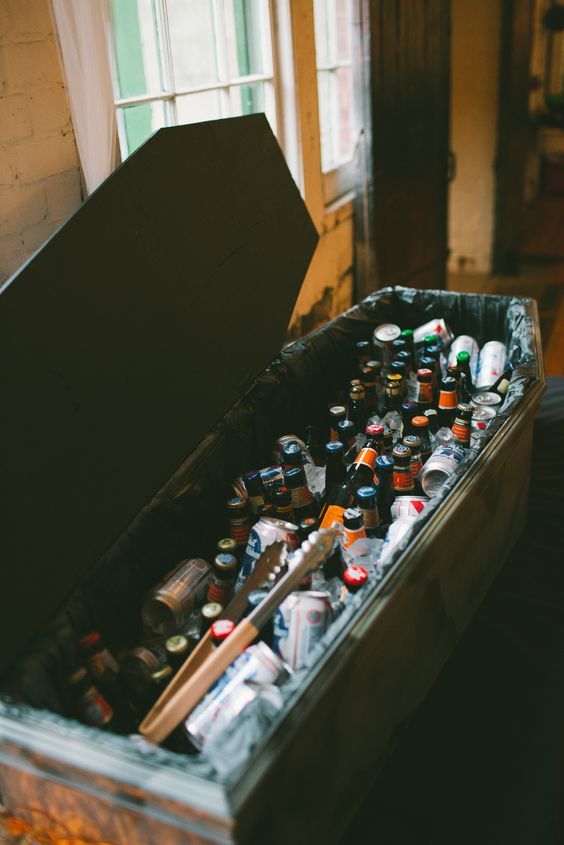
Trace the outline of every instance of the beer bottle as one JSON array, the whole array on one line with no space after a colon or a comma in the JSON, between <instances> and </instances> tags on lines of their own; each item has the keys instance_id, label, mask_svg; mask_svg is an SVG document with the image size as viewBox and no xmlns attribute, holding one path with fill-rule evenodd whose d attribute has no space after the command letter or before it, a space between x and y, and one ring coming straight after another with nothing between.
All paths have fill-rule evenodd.
<instances>
[{"instance_id":1,"label":"beer bottle","mask_svg":"<svg viewBox=\"0 0 564 845\"><path fill-rule=\"evenodd\" d=\"M432 374L431 379L432 388L431 399L431 405L438 394L439 376L439 370L440 370L438 362L434 358L427 356L422 356L420 363L420 369L430 369Z\"/></svg>"},{"instance_id":2,"label":"beer bottle","mask_svg":"<svg viewBox=\"0 0 564 845\"><path fill-rule=\"evenodd\" d=\"M272 492L273 507L274 511L271 515L278 519L293 523L296 519L294 514L290 489L286 486L277 486ZM299 470L302 468L291 468Z\"/></svg>"},{"instance_id":3,"label":"beer bottle","mask_svg":"<svg viewBox=\"0 0 564 845\"><path fill-rule=\"evenodd\" d=\"M438 413L436 409L432 407L427 409L424 414L427 418L429 422L429 430L430 434L435 435L440 427L439 422Z\"/></svg>"},{"instance_id":4,"label":"beer bottle","mask_svg":"<svg viewBox=\"0 0 564 845\"><path fill-rule=\"evenodd\" d=\"M458 402L457 397L457 384L455 379L450 376L446 376L441 383L441 389L438 402L439 427L445 426L450 428L453 424Z\"/></svg>"},{"instance_id":5,"label":"beer bottle","mask_svg":"<svg viewBox=\"0 0 564 845\"><path fill-rule=\"evenodd\" d=\"M109 703L92 681L85 668L81 667L70 676L68 680L69 691L72 701L75 714L79 720L88 725L112 731L115 727L114 712Z\"/></svg>"},{"instance_id":6,"label":"beer bottle","mask_svg":"<svg viewBox=\"0 0 564 845\"><path fill-rule=\"evenodd\" d=\"M365 363L372 358L372 354L371 343L368 341L358 341L355 345L357 357L357 362L359 370L367 364Z\"/></svg>"},{"instance_id":7,"label":"beer bottle","mask_svg":"<svg viewBox=\"0 0 564 845\"><path fill-rule=\"evenodd\" d=\"M391 506L395 497L395 493L393 487L393 479L394 461L391 456L386 455L377 457L375 469L378 479L378 507L380 523L379 537L385 536L387 526L392 522L391 511Z\"/></svg>"},{"instance_id":8,"label":"beer bottle","mask_svg":"<svg viewBox=\"0 0 564 845\"><path fill-rule=\"evenodd\" d=\"M303 467L303 456L300 444L294 440L289 440L282 445L281 452L281 465L283 470L295 467Z\"/></svg>"},{"instance_id":9,"label":"beer bottle","mask_svg":"<svg viewBox=\"0 0 564 845\"><path fill-rule=\"evenodd\" d=\"M237 574L238 564L236 556L231 553L221 553L216 555L212 567L212 578L208 589L207 598L209 602L218 602L224 606L227 605L233 593Z\"/></svg>"},{"instance_id":10,"label":"beer bottle","mask_svg":"<svg viewBox=\"0 0 564 845\"><path fill-rule=\"evenodd\" d=\"M397 353L397 360L405 364L405 377L406 382L413 369L413 363L411 353L406 349Z\"/></svg>"},{"instance_id":11,"label":"beer bottle","mask_svg":"<svg viewBox=\"0 0 564 845\"><path fill-rule=\"evenodd\" d=\"M107 700L114 711L116 726L125 727L125 720L126 714L123 706L125 693L119 674L119 667L116 661L104 644L99 631L92 631L78 641L78 650L87 667L96 686Z\"/></svg>"},{"instance_id":12,"label":"beer bottle","mask_svg":"<svg viewBox=\"0 0 564 845\"><path fill-rule=\"evenodd\" d=\"M344 458L345 453L343 443L339 441L327 443L325 447L327 457L325 471L325 496L326 498L335 487L343 482L346 476L347 470Z\"/></svg>"},{"instance_id":13,"label":"beer bottle","mask_svg":"<svg viewBox=\"0 0 564 845\"><path fill-rule=\"evenodd\" d=\"M291 502L296 522L304 518L316 516L317 508L312 494L307 483L305 472L302 466L296 466L284 471L284 477L291 496Z\"/></svg>"},{"instance_id":14,"label":"beer bottle","mask_svg":"<svg viewBox=\"0 0 564 845\"><path fill-rule=\"evenodd\" d=\"M264 504L264 493L259 471L253 470L244 474L243 481L244 485L247 492L249 505L253 515L257 516L260 505Z\"/></svg>"},{"instance_id":15,"label":"beer bottle","mask_svg":"<svg viewBox=\"0 0 564 845\"><path fill-rule=\"evenodd\" d=\"M405 329L400 332L400 337L406 341L406 349L410 352L412 361L412 366L415 367L415 348L413 330L409 329Z\"/></svg>"},{"instance_id":16,"label":"beer bottle","mask_svg":"<svg viewBox=\"0 0 564 845\"><path fill-rule=\"evenodd\" d=\"M341 541L344 549L347 549L359 539L366 537L366 532L364 526L362 513L359 508L352 507L345 510L343 514L343 523L344 533Z\"/></svg>"},{"instance_id":17,"label":"beer bottle","mask_svg":"<svg viewBox=\"0 0 564 845\"><path fill-rule=\"evenodd\" d=\"M402 444L397 444L393 449L392 454L395 464L393 472L393 484L396 495L402 495L411 493L414 489L414 480L411 474L411 450L406 446Z\"/></svg>"},{"instance_id":18,"label":"beer bottle","mask_svg":"<svg viewBox=\"0 0 564 845\"><path fill-rule=\"evenodd\" d=\"M153 705L160 697L169 684L173 677L173 671L171 665L167 665L152 673L150 681L150 686L148 694L148 699L146 703L147 709L150 709Z\"/></svg>"},{"instance_id":19,"label":"beer bottle","mask_svg":"<svg viewBox=\"0 0 564 845\"><path fill-rule=\"evenodd\" d=\"M343 445L345 450L345 463L349 464L353 461L357 454L356 441L356 428L354 422L349 419L340 421L337 425L340 441Z\"/></svg>"},{"instance_id":20,"label":"beer bottle","mask_svg":"<svg viewBox=\"0 0 564 845\"><path fill-rule=\"evenodd\" d=\"M433 344L429 344L425 349L425 357L433 357L440 367L440 357L443 346L442 345L442 341L438 342L435 340Z\"/></svg>"},{"instance_id":21,"label":"beer bottle","mask_svg":"<svg viewBox=\"0 0 564 845\"><path fill-rule=\"evenodd\" d=\"M373 373L375 382L376 404L374 412L381 413L383 409L383 405L385 389L382 377L382 362L374 359L368 362L367 367L370 367Z\"/></svg>"},{"instance_id":22,"label":"beer bottle","mask_svg":"<svg viewBox=\"0 0 564 845\"><path fill-rule=\"evenodd\" d=\"M470 447L472 413L474 409L472 405L467 403L460 403L457 408L456 416L451 429L454 439L464 446Z\"/></svg>"},{"instance_id":23,"label":"beer bottle","mask_svg":"<svg viewBox=\"0 0 564 845\"><path fill-rule=\"evenodd\" d=\"M329 441L335 441L339 440L339 436L338 423L341 421L346 419L346 408L342 405L332 405L329 409Z\"/></svg>"},{"instance_id":24,"label":"beer bottle","mask_svg":"<svg viewBox=\"0 0 564 845\"><path fill-rule=\"evenodd\" d=\"M415 483L423 466L421 452L421 439L416 435L408 435L402 439L403 445L407 446L411 451L410 464L411 474Z\"/></svg>"},{"instance_id":25,"label":"beer bottle","mask_svg":"<svg viewBox=\"0 0 564 845\"><path fill-rule=\"evenodd\" d=\"M312 517L301 520L298 529L298 533L300 545L306 540L313 531L317 530L318 526L318 520Z\"/></svg>"},{"instance_id":26,"label":"beer bottle","mask_svg":"<svg viewBox=\"0 0 564 845\"><path fill-rule=\"evenodd\" d=\"M311 456L315 465L319 467L324 466L324 456L323 449L319 440L318 429L314 426L308 425L305 430L305 445Z\"/></svg>"},{"instance_id":27,"label":"beer bottle","mask_svg":"<svg viewBox=\"0 0 564 845\"><path fill-rule=\"evenodd\" d=\"M492 392L496 393L502 397L502 401L504 400L508 390L514 369L514 365L510 362L505 369L492 386L487 389L487 392Z\"/></svg>"},{"instance_id":28,"label":"beer bottle","mask_svg":"<svg viewBox=\"0 0 564 845\"><path fill-rule=\"evenodd\" d=\"M377 537L380 522L377 501L377 488L372 485L360 486L356 493L356 503L362 514L364 526L367 537Z\"/></svg>"},{"instance_id":29,"label":"beer bottle","mask_svg":"<svg viewBox=\"0 0 564 845\"><path fill-rule=\"evenodd\" d=\"M227 506L230 537L237 543L237 554L242 555L245 551L251 529L251 524L246 501L239 497L232 497L227 502Z\"/></svg>"},{"instance_id":30,"label":"beer bottle","mask_svg":"<svg viewBox=\"0 0 564 845\"><path fill-rule=\"evenodd\" d=\"M363 431L366 424L366 420L367 416L365 400L365 392L362 385L356 385L350 389L349 398L349 405L348 418L353 421L357 432Z\"/></svg>"},{"instance_id":31,"label":"beer bottle","mask_svg":"<svg viewBox=\"0 0 564 845\"><path fill-rule=\"evenodd\" d=\"M405 361L398 359L391 362L390 369L391 374L397 374L401 375L400 389L401 393L401 400L405 397L407 390L407 366Z\"/></svg>"},{"instance_id":32,"label":"beer bottle","mask_svg":"<svg viewBox=\"0 0 564 845\"><path fill-rule=\"evenodd\" d=\"M384 442L384 426L373 423L367 425L365 430L366 438L365 448L371 448L376 450L378 454L382 453Z\"/></svg>"},{"instance_id":33,"label":"beer bottle","mask_svg":"<svg viewBox=\"0 0 564 845\"><path fill-rule=\"evenodd\" d=\"M394 432L388 426L384 426L383 439L383 445L382 454L387 456L391 456L393 447L394 437Z\"/></svg>"},{"instance_id":34,"label":"beer bottle","mask_svg":"<svg viewBox=\"0 0 564 845\"><path fill-rule=\"evenodd\" d=\"M402 375L396 372L391 372L387 374L386 384L384 425L395 431L400 431L401 427L401 417L399 411L401 405L403 388L402 387Z\"/></svg>"},{"instance_id":35,"label":"beer bottle","mask_svg":"<svg viewBox=\"0 0 564 845\"><path fill-rule=\"evenodd\" d=\"M407 341L400 336L400 337L392 341L391 345L392 359L395 360L397 359L400 352L407 350Z\"/></svg>"},{"instance_id":36,"label":"beer bottle","mask_svg":"<svg viewBox=\"0 0 564 845\"><path fill-rule=\"evenodd\" d=\"M427 408L431 407L433 402L432 371L427 368L421 368L417 370L417 388L416 399L418 415L423 414Z\"/></svg>"},{"instance_id":37,"label":"beer bottle","mask_svg":"<svg viewBox=\"0 0 564 845\"><path fill-rule=\"evenodd\" d=\"M404 436L413 433L411 424L413 417L418 413L417 404L411 401L406 401L401 405L402 429L402 433Z\"/></svg>"},{"instance_id":38,"label":"beer bottle","mask_svg":"<svg viewBox=\"0 0 564 845\"><path fill-rule=\"evenodd\" d=\"M260 506L258 514L259 521L262 517L268 517L266 516L275 517L275 506L270 502L268 502ZM272 489L272 493L276 489L276 485Z\"/></svg>"},{"instance_id":39,"label":"beer bottle","mask_svg":"<svg viewBox=\"0 0 564 845\"><path fill-rule=\"evenodd\" d=\"M457 354L457 366L461 374L461 377L464 376L465 386L469 396L474 392L474 388L470 365L470 354L466 351L462 351Z\"/></svg>"},{"instance_id":40,"label":"beer bottle","mask_svg":"<svg viewBox=\"0 0 564 845\"><path fill-rule=\"evenodd\" d=\"M235 541L230 537L225 537L218 540L216 549L218 554L227 554L236 555L237 549L237 545Z\"/></svg>"},{"instance_id":41,"label":"beer bottle","mask_svg":"<svg viewBox=\"0 0 564 845\"><path fill-rule=\"evenodd\" d=\"M189 655L190 647L188 638L181 634L177 634L167 639L165 643L165 647L168 659L168 664L171 666L173 673L176 673L181 667Z\"/></svg>"},{"instance_id":42,"label":"beer bottle","mask_svg":"<svg viewBox=\"0 0 564 845\"><path fill-rule=\"evenodd\" d=\"M432 450L429 432L429 420L427 416L423 415L418 415L412 418L412 426L414 434L418 436L420 440L420 451L422 464L425 464L426 460L430 457Z\"/></svg>"},{"instance_id":43,"label":"beer bottle","mask_svg":"<svg viewBox=\"0 0 564 845\"><path fill-rule=\"evenodd\" d=\"M360 452L348 471L346 479L329 493L325 500L325 504L320 515L320 527L330 527L335 521L342 522L344 511L352 505L356 492L359 487L372 484L374 477L374 469L377 456L377 451L369 447L365 447Z\"/></svg>"},{"instance_id":44,"label":"beer bottle","mask_svg":"<svg viewBox=\"0 0 564 845\"><path fill-rule=\"evenodd\" d=\"M361 370L361 380L365 393L365 408L367 416L369 416L377 411L378 405L378 397L376 391L376 375L374 370L368 365Z\"/></svg>"}]
</instances>

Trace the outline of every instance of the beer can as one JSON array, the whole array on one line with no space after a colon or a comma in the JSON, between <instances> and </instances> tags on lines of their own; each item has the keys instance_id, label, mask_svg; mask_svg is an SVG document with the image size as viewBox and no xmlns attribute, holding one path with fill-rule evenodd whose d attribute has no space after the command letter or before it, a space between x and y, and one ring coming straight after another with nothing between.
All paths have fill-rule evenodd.
<instances>
[{"instance_id":1,"label":"beer can","mask_svg":"<svg viewBox=\"0 0 564 845\"><path fill-rule=\"evenodd\" d=\"M454 336L452 332L443 319L433 319L413 331L414 344L418 345L422 344L427 336L434 335L440 337L444 347L448 347L453 340Z\"/></svg>"},{"instance_id":2,"label":"beer can","mask_svg":"<svg viewBox=\"0 0 564 845\"><path fill-rule=\"evenodd\" d=\"M188 716L184 723L185 730L196 747L201 751L212 733L217 731L234 719L256 696L257 692L250 684L259 687L276 684L287 676L288 670L276 654L263 641L250 646L237 657L202 700Z\"/></svg>"},{"instance_id":3,"label":"beer can","mask_svg":"<svg viewBox=\"0 0 564 845\"><path fill-rule=\"evenodd\" d=\"M470 403L476 407L490 407L494 408L502 403L502 398L498 393L492 392L474 393Z\"/></svg>"},{"instance_id":4,"label":"beer can","mask_svg":"<svg viewBox=\"0 0 564 845\"><path fill-rule=\"evenodd\" d=\"M506 363L506 347L501 341L489 341L483 347L479 356L478 371L476 379L476 387L479 389L489 387L495 383L499 376L503 373Z\"/></svg>"},{"instance_id":5,"label":"beer can","mask_svg":"<svg viewBox=\"0 0 564 845\"><path fill-rule=\"evenodd\" d=\"M424 509L430 500L425 496L410 495L412 496L397 496L392 503L390 511L393 519L416 518Z\"/></svg>"},{"instance_id":6,"label":"beer can","mask_svg":"<svg viewBox=\"0 0 564 845\"><path fill-rule=\"evenodd\" d=\"M476 407L473 412L471 423L472 431L481 431L486 429L490 421L496 416L496 412L494 408L490 406L486 406L482 407Z\"/></svg>"},{"instance_id":7,"label":"beer can","mask_svg":"<svg viewBox=\"0 0 564 845\"><path fill-rule=\"evenodd\" d=\"M466 335L460 335L453 341L449 351L448 362L448 366L456 366L458 353L464 351L470 355L470 368L473 381L475 382L477 374L479 355L480 350L477 342L473 337Z\"/></svg>"},{"instance_id":8,"label":"beer can","mask_svg":"<svg viewBox=\"0 0 564 845\"><path fill-rule=\"evenodd\" d=\"M464 459L467 453L466 449L457 443L451 442L447 442L439 446L433 453L422 468L419 479L424 494L429 497L434 497L438 492L443 483L454 473L458 466Z\"/></svg>"},{"instance_id":9,"label":"beer can","mask_svg":"<svg viewBox=\"0 0 564 845\"><path fill-rule=\"evenodd\" d=\"M235 591L240 590L253 570L256 562L267 547L280 540L286 542L293 551L298 545L297 526L288 522L270 517L261 517L251 530L241 567L236 583Z\"/></svg>"},{"instance_id":10,"label":"beer can","mask_svg":"<svg viewBox=\"0 0 564 845\"><path fill-rule=\"evenodd\" d=\"M183 562L158 585L149 594L143 604L141 611L142 620L145 628L156 634L169 636L177 631L187 620L194 607L204 602L212 575L212 570L210 566L205 560L194 558Z\"/></svg>"},{"instance_id":11,"label":"beer can","mask_svg":"<svg viewBox=\"0 0 564 845\"><path fill-rule=\"evenodd\" d=\"M392 357L392 342L400 337L401 329L397 324L385 323L376 327L373 333L373 348L377 351L382 362L382 370L388 370L391 363Z\"/></svg>"},{"instance_id":12,"label":"beer can","mask_svg":"<svg viewBox=\"0 0 564 845\"><path fill-rule=\"evenodd\" d=\"M333 613L329 593L319 591L305 591L291 593L276 611L274 618L274 630L273 645L276 652L292 669L297 670L303 666L308 655L323 636L332 619Z\"/></svg>"}]
</instances>

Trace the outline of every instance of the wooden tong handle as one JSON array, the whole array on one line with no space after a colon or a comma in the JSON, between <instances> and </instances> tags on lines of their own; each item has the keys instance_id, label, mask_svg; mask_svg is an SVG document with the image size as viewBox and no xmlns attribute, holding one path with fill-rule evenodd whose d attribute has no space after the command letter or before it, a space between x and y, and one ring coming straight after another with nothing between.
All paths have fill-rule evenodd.
<instances>
[{"instance_id":1,"label":"wooden tong handle","mask_svg":"<svg viewBox=\"0 0 564 845\"><path fill-rule=\"evenodd\" d=\"M188 714L239 654L255 639L260 631L245 618L223 643L202 663L181 688L176 688L172 694L168 694L161 708L151 711L151 718L146 718L141 724L139 730L149 740L156 743L162 742ZM205 638L199 644L198 649L203 645ZM186 662L182 670L188 666ZM196 649L191 656L196 653Z\"/></svg>"}]
</instances>

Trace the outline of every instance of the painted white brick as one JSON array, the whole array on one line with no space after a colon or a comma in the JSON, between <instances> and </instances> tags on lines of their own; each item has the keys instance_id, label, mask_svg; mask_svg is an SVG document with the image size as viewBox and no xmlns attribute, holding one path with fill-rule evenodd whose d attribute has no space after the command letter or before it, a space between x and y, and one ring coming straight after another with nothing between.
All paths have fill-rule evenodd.
<instances>
[{"instance_id":1,"label":"painted white brick","mask_svg":"<svg viewBox=\"0 0 564 845\"><path fill-rule=\"evenodd\" d=\"M70 110L66 91L63 84L47 86L35 86L28 92L28 105L34 135L44 135L62 128L70 126Z\"/></svg>"},{"instance_id":2,"label":"painted white brick","mask_svg":"<svg viewBox=\"0 0 564 845\"><path fill-rule=\"evenodd\" d=\"M16 42L35 40L39 40L53 33L53 25L47 0L0 0L0 5L7 5L11 14L11 26L7 34L10 40Z\"/></svg>"},{"instance_id":3,"label":"painted white brick","mask_svg":"<svg viewBox=\"0 0 564 845\"><path fill-rule=\"evenodd\" d=\"M31 121L29 113L27 99L24 94L5 95L0 95L0 143L22 139L31 134Z\"/></svg>"},{"instance_id":4,"label":"painted white brick","mask_svg":"<svg viewBox=\"0 0 564 845\"><path fill-rule=\"evenodd\" d=\"M63 131L55 135L39 140L23 141L14 148L14 165L19 179L22 184L28 184L49 176L72 169L77 163L77 154L72 131Z\"/></svg>"},{"instance_id":5,"label":"painted white brick","mask_svg":"<svg viewBox=\"0 0 564 845\"><path fill-rule=\"evenodd\" d=\"M28 256L22 235L9 235L4 237L0 237L0 283L9 278L24 262Z\"/></svg>"},{"instance_id":6,"label":"painted white brick","mask_svg":"<svg viewBox=\"0 0 564 845\"><path fill-rule=\"evenodd\" d=\"M0 74L6 93L16 93L23 92L31 86L51 83L55 84L61 82L61 73L57 48L53 39L44 41L37 41L26 43L9 43L0 48Z\"/></svg>"},{"instance_id":7,"label":"painted white brick","mask_svg":"<svg viewBox=\"0 0 564 845\"><path fill-rule=\"evenodd\" d=\"M79 169L76 167L71 170L53 176L43 182L47 202L48 218L52 220L63 221L73 214L79 207L82 201Z\"/></svg>"},{"instance_id":8,"label":"painted white brick","mask_svg":"<svg viewBox=\"0 0 564 845\"><path fill-rule=\"evenodd\" d=\"M0 192L0 235L18 233L27 227L44 221L47 217L47 203L44 186L40 184L13 188Z\"/></svg>"}]
</instances>

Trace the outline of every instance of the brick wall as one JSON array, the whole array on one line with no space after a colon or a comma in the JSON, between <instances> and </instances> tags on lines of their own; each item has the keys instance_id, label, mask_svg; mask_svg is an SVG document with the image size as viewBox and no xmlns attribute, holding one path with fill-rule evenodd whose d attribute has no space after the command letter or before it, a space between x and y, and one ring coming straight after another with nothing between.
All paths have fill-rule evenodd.
<instances>
[{"instance_id":1,"label":"brick wall","mask_svg":"<svg viewBox=\"0 0 564 845\"><path fill-rule=\"evenodd\" d=\"M78 159L48 0L0 0L0 283L9 277L81 203L81 189Z\"/></svg>"}]
</instances>

